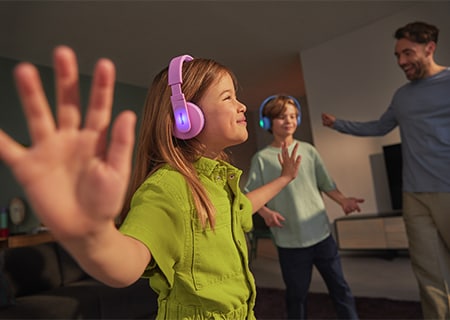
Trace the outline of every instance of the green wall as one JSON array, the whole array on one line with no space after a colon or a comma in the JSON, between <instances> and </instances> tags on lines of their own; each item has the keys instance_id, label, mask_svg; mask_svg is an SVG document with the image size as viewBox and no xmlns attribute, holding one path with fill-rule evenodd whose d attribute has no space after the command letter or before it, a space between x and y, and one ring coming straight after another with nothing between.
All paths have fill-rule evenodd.
<instances>
[{"instance_id":1,"label":"green wall","mask_svg":"<svg viewBox=\"0 0 450 320\"><path fill-rule=\"evenodd\" d=\"M30 142L27 126L19 99L17 94L12 73L14 67L19 61L0 57L0 128L10 135L19 142L29 146ZM133 110L139 117L145 98L148 89L121 83L116 83L113 110L113 118L121 111L126 109ZM0 161L0 207L7 207L11 198L18 196L26 200L22 189L15 180L12 174L6 165ZM50 103L53 109L55 100L54 95L54 84L53 69L48 67L41 66L37 66L41 75L42 81ZM19 233L30 232L39 225L39 221L31 210L27 205L27 217L23 224L19 226L10 226L10 233ZM86 75L80 75L80 85L82 106L86 106L91 82L91 77Z\"/></svg>"}]
</instances>

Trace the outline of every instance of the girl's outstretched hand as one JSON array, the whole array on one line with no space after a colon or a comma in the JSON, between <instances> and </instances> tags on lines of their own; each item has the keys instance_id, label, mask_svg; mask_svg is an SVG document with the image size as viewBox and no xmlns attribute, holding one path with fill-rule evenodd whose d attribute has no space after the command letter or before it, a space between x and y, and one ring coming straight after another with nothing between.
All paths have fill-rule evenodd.
<instances>
[{"instance_id":1,"label":"girl's outstretched hand","mask_svg":"<svg viewBox=\"0 0 450 320\"><path fill-rule=\"evenodd\" d=\"M22 63L17 66L14 73L17 87L27 121L32 144L29 148L22 146L0 129L0 159L8 165L23 188L31 205L43 224L47 226L58 240L67 240L101 232L101 228L110 227L122 207L130 175L136 116L128 110L120 114L113 125L109 144L107 139L111 116L115 71L113 63L106 59L99 60L95 68L86 116L82 124L76 55L70 48L62 46L54 50L54 62L56 85L57 116L55 121L49 106L36 68L28 63Z\"/></svg>"},{"instance_id":2,"label":"girl's outstretched hand","mask_svg":"<svg viewBox=\"0 0 450 320\"><path fill-rule=\"evenodd\" d=\"M297 154L298 147L298 143L296 143L290 155L289 154L288 147L285 142L283 142L281 148L282 149L280 154L278 154L278 159L282 167L282 171L281 176L287 176L292 180L296 178L301 161L301 156Z\"/></svg>"},{"instance_id":3,"label":"girl's outstretched hand","mask_svg":"<svg viewBox=\"0 0 450 320\"><path fill-rule=\"evenodd\" d=\"M277 178L263 185L258 188L247 193L246 195L252 204L253 210L254 213L258 211L269 201L275 196L288 184L297 177L297 175L301 160L301 156L297 154L298 144L295 145L290 155L289 153L287 145L283 142L281 147L282 149L280 154L277 155L282 168L281 175Z\"/></svg>"}]
</instances>

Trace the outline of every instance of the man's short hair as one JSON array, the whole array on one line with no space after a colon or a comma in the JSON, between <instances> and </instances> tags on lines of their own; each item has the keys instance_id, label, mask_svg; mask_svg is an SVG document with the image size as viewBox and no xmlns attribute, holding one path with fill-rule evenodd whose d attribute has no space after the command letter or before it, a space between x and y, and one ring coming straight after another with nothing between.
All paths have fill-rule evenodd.
<instances>
[{"instance_id":1,"label":"man's short hair","mask_svg":"<svg viewBox=\"0 0 450 320\"><path fill-rule=\"evenodd\" d=\"M398 40L404 38L417 43L424 44L428 43L432 41L436 43L438 42L439 29L435 26L424 22L417 21L417 22L408 23L408 24L396 30L394 37Z\"/></svg>"}]
</instances>

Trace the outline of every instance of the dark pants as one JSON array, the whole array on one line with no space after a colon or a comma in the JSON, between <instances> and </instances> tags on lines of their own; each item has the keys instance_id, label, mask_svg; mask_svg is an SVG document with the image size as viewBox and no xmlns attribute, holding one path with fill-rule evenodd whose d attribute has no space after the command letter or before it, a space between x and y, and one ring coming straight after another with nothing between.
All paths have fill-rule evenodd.
<instances>
[{"instance_id":1,"label":"dark pants","mask_svg":"<svg viewBox=\"0 0 450 320\"><path fill-rule=\"evenodd\" d=\"M283 279L286 286L286 298L288 319L306 319L307 315L307 296L312 276L313 266L315 266L324 280L334 304L338 318L341 319L358 319L354 299L350 289L344 278L339 255L335 241L330 234L329 237L315 245L305 248L285 248L277 247Z\"/></svg>"}]
</instances>

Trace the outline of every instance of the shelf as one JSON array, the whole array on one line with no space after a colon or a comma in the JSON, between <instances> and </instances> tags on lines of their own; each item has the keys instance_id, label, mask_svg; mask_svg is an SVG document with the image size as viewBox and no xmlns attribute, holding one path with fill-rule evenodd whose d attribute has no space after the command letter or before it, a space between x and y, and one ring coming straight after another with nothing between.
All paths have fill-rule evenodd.
<instances>
[{"instance_id":1,"label":"shelf","mask_svg":"<svg viewBox=\"0 0 450 320\"><path fill-rule=\"evenodd\" d=\"M41 233L34 234L12 235L7 238L0 238L0 248L11 248L27 246L36 245L41 243L54 241L53 236L48 232L39 232Z\"/></svg>"}]
</instances>

